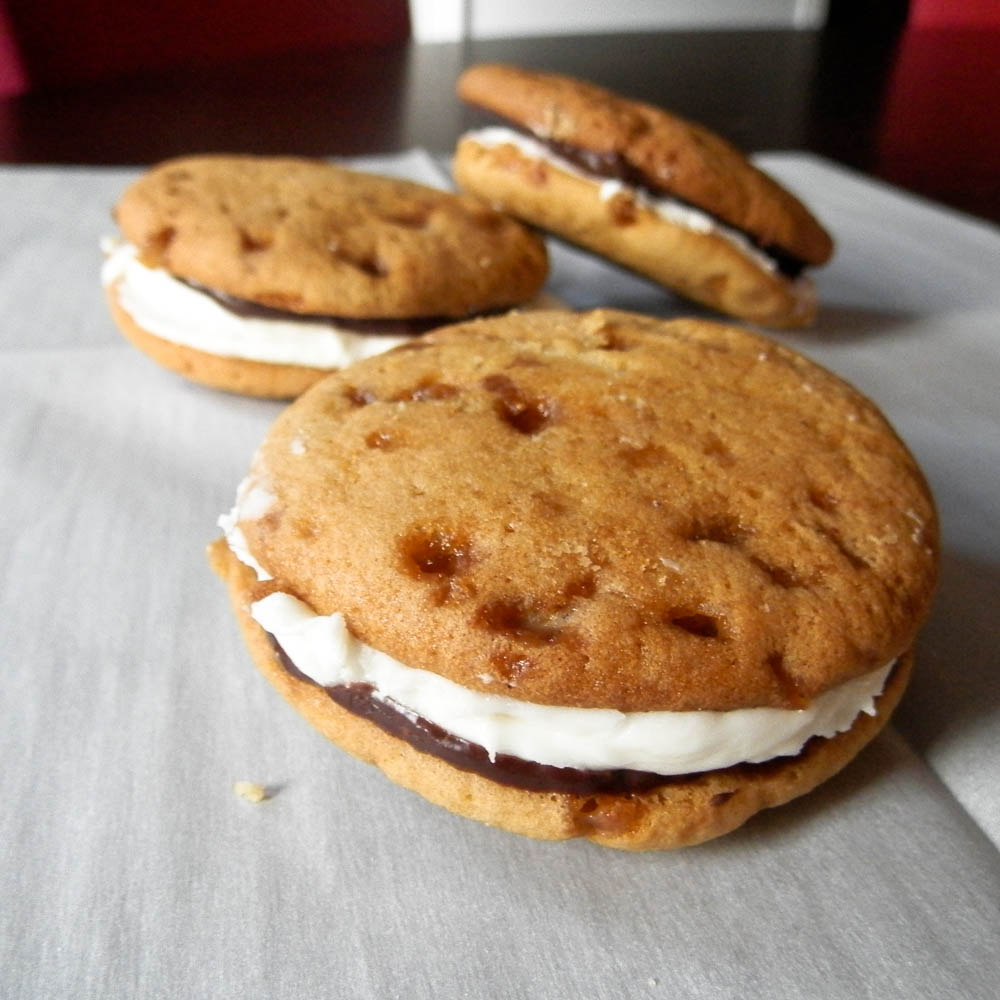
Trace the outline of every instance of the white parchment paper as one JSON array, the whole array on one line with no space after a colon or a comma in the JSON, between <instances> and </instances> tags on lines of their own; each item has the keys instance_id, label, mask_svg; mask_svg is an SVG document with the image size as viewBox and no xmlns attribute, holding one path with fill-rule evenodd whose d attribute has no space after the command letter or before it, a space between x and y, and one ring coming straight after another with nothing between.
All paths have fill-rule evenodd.
<instances>
[{"instance_id":1,"label":"white parchment paper","mask_svg":"<svg viewBox=\"0 0 1000 1000\"><path fill-rule=\"evenodd\" d=\"M158 368L122 341L106 313L97 276L111 205L136 171L0 167L0 664L0 996L7 998L608 998L994 998L1000 978L1000 531L1000 233L807 156L772 155L761 162L802 195L836 234L839 254L817 277L825 311L816 330L779 337L846 377L880 404L921 461L941 506L945 550L942 589L920 647L917 674L895 722L848 770L807 798L763 815L730 837L684 852L631 856L581 843L537 844L453 816L400 789L324 740L284 704L252 667L204 552L256 445L282 406L200 389ZM572 306L613 305L670 315L692 311L654 286L555 242L550 290ZM439 163L415 153L362 165L445 184ZM231 792L241 778L269 785L273 798L253 806Z\"/></svg>"}]
</instances>

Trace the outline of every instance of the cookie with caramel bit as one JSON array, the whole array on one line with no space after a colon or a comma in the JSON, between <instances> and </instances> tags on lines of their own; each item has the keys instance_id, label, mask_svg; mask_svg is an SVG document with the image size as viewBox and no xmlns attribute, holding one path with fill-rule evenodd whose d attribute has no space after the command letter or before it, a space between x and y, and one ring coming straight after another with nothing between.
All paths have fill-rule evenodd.
<instances>
[{"instance_id":1,"label":"cookie with caramel bit","mask_svg":"<svg viewBox=\"0 0 1000 1000\"><path fill-rule=\"evenodd\" d=\"M473 196L456 194L401 179L359 172L319 160L246 156L194 156L165 161L144 174L125 190L113 212L132 257L106 274L105 283L114 318L130 341L165 366L206 384L255 395L294 396L328 371L449 321L511 308L535 297L546 279L548 266L545 245L538 236ZM201 318L207 307L220 316L227 336L206 340L210 324ZM316 344L331 331L346 342L343 355ZM267 345L263 322L284 321L286 327ZM138 267L144 283L132 290L127 284ZM194 308L174 306L179 295ZM156 289L148 280L150 273L160 279Z\"/></svg>"},{"instance_id":2,"label":"cookie with caramel bit","mask_svg":"<svg viewBox=\"0 0 1000 1000\"><path fill-rule=\"evenodd\" d=\"M697 302L730 315L773 327L805 326L813 319L816 305L812 284L802 271L826 263L834 250L830 235L800 201L721 136L661 108L628 99L587 82L564 76L503 65L481 64L466 70L457 83L461 99L502 119L512 128L469 131L458 143L453 169L458 184L518 217L620 263Z\"/></svg>"},{"instance_id":3,"label":"cookie with caramel bit","mask_svg":"<svg viewBox=\"0 0 1000 1000\"><path fill-rule=\"evenodd\" d=\"M937 523L933 502L916 462L873 403L831 373L778 344L729 325L602 311L520 313L451 326L326 378L280 416L261 447L213 563L229 588L255 661L287 698L330 738L422 795L464 815L540 838L587 837L611 846L640 849L694 843L733 829L756 811L800 795L845 765L881 728L906 685L915 635L928 610L937 572ZM509 713L540 708L635 719L652 712L720 716L757 709L791 718L878 670L887 677L870 713L861 705L835 735L814 738L775 759L742 758L730 765L667 773L638 766L555 765L474 744L364 680L319 682L250 612L277 592L294 597L317 620L340 615L351 638L415 674L447 681L451 690Z\"/></svg>"}]
</instances>

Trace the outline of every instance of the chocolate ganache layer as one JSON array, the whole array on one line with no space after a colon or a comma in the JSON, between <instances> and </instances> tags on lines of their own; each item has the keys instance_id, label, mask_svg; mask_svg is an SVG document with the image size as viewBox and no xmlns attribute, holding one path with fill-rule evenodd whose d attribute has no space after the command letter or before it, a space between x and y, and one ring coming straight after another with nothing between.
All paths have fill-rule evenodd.
<instances>
[{"instance_id":1,"label":"chocolate ganache layer","mask_svg":"<svg viewBox=\"0 0 1000 1000\"><path fill-rule=\"evenodd\" d=\"M297 679L322 689L330 699L348 711L371 722L385 732L404 741L416 750L435 756L462 770L475 773L503 785L531 791L587 795L603 793L622 794L641 792L677 779L649 772L625 769L585 770L541 764L505 754L498 754L492 759L484 748L458 737L426 719L405 712L388 701L374 697L372 685L361 683L323 687L299 670L272 634L270 639L284 670Z\"/></svg>"},{"instance_id":2,"label":"chocolate ganache layer","mask_svg":"<svg viewBox=\"0 0 1000 1000\"><path fill-rule=\"evenodd\" d=\"M529 791L579 795L605 794L627 796L665 786L683 784L699 776L695 774L664 775L631 769L588 770L546 765L505 754L497 754L492 759L483 747L466 741L424 718L408 713L391 702L375 697L372 685L361 683L324 687L298 669L274 636L267 633L283 670L298 680L322 689L331 700L346 710L372 723L388 734L402 740L418 751L435 756L462 770L474 773L503 785ZM740 778L766 775L784 767L790 757L780 757L759 763L740 763L712 772ZM824 736L812 736L796 755L804 756L814 747L827 741ZM898 669L898 662L886 681L887 688ZM721 802L734 793L717 796Z\"/></svg>"},{"instance_id":3,"label":"chocolate ganache layer","mask_svg":"<svg viewBox=\"0 0 1000 1000\"><path fill-rule=\"evenodd\" d=\"M205 295L230 312L242 318L305 322L309 323L324 322L350 332L368 335L418 336L438 327L458 321L447 317L420 317L400 319L362 319L323 314L300 313L268 306L230 295L224 292L204 286L192 280L180 278L179 280L193 290Z\"/></svg>"},{"instance_id":4,"label":"chocolate ganache layer","mask_svg":"<svg viewBox=\"0 0 1000 1000\"><path fill-rule=\"evenodd\" d=\"M749 232L723 220L695 204L679 196L665 186L655 184L648 176L633 166L620 153L595 151L533 134L517 127L514 123L503 122L542 143L557 156L571 163L580 169L599 178L620 181L651 197L667 197L686 207L702 213L718 224L737 231L753 246L772 260L780 274L791 280L799 277L807 265L803 260L774 244L765 244Z\"/></svg>"}]
</instances>

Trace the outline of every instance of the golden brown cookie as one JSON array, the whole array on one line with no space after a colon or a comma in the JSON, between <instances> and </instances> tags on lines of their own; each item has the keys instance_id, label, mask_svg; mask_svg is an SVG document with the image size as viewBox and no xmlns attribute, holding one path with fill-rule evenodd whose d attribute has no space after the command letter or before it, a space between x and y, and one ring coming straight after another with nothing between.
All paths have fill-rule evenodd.
<instances>
[{"instance_id":1,"label":"golden brown cookie","mask_svg":"<svg viewBox=\"0 0 1000 1000\"><path fill-rule=\"evenodd\" d=\"M812 319L815 307L811 283L800 275L805 267L825 264L834 250L830 237L802 203L726 141L702 127L653 106L631 101L577 79L500 65L478 65L464 72L457 85L461 98L499 116L512 124L514 129L490 128L469 133L459 141L453 169L459 185L509 212L619 262L696 301L732 315L773 326L803 326Z\"/></svg>"},{"instance_id":2,"label":"golden brown cookie","mask_svg":"<svg viewBox=\"0 0 1000 1000\"><path fill-rule=\"evenodd\" d=\"M113 314L131 340L166 366L208 384L257 395L292 395L328 371L380 351L452 319L509 308L532 299L547 275L547 254L540 238L471 196L459 196L403 180L360 173L319 161L241 156L198 156L168 161L153 168L126 190L114 211L124 240L110 249L103 276Z\"/></svg>"},{"instance_id":3,"label":"golden brown cookie","mask_svg":"<svg viewBox=\"0 0 1000 1000\"><path fill-rule=\"evenodd\" d=\"M838 378L785 348L733 327L692 320L660 321L626 312L513 314L449 327L326 378L281 415L259 450L212 560L229 587L257 665L326 735L405 785L463 815L537 837L587 836L613 847L650 848L693 843L732 829L758 810L801 794L843 766L884 722L905 685L911 647L929 606L937 568L937 522L933 504L916 463L873 404Z\"/></svg>"}]
</instances>

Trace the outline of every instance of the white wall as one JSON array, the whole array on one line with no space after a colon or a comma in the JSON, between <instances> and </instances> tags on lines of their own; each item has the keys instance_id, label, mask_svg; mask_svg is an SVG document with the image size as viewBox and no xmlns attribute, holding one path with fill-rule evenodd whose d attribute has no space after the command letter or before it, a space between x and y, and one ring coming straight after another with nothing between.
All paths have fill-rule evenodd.
<instances>
[{"instance_id":1,"label":"white wall","mask_svg":"<svg viewBox=\"0 0 1000 1000\"><path fill-rule=\"evenodd\" d=\"M458 41L464 38L490 38L510 36L682 29L758 28L810 28L822 26L826 16L828 0L617 0L522 0L410 0L414 36L417 41Z\"/></svg>"}]
</instances>

